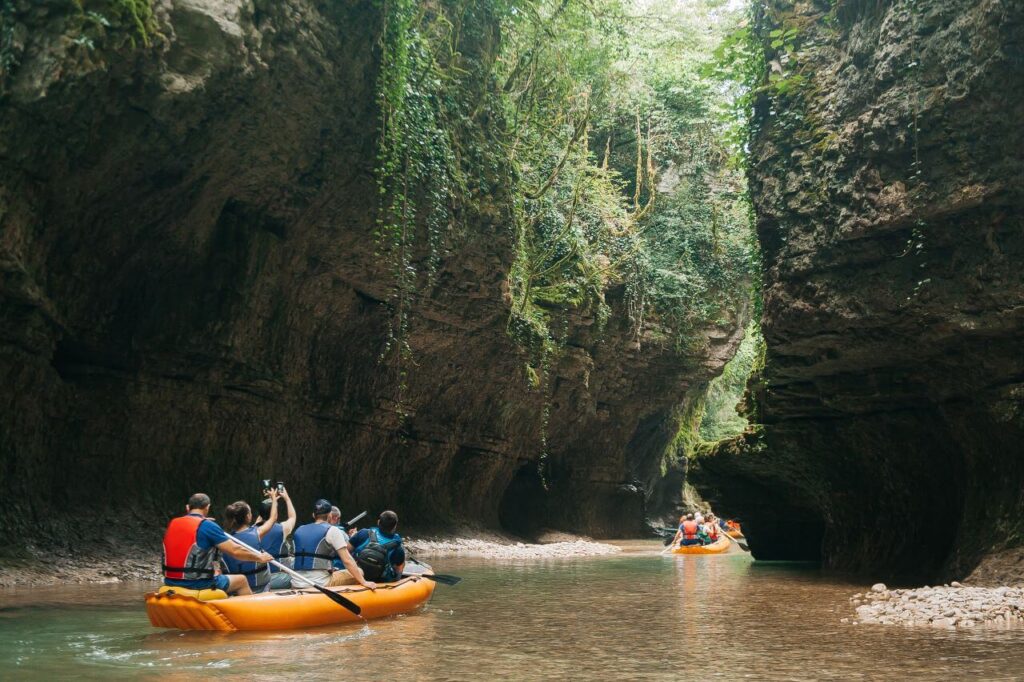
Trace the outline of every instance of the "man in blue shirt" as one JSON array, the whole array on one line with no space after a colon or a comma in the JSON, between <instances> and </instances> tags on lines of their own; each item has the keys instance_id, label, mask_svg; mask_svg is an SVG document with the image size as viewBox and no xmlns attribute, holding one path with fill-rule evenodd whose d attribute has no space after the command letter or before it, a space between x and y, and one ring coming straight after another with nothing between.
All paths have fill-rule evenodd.
<instances>
[{"instance_id":1,"label":"man in blue shirt","mask_svg":"<svg viewBox=\"0 0 1024 682\"><path fill-rule=\"evenodd\" d=\"M401 536L396 533L398 518L396 513L389 510L381 513L376 527L359 530L349 540L349 548L367 579L389 582L397 580L401 577L406 559Z\"/></svg>"},{"instance_id":2,"label":"man in blue shirt","mask_svg":"<svg viewBox=\"0 0 1024 682\"><path fill-rule=\"evenodd\" d=\"M172 519L165 533L163 543L163 569L165 585L197 590L214 588L241 595L252 594L245 575L215 575L215 569L221 551L239 560L265 563L272 560L272 556L266 552L245 548L235 543L215 521L207 518L211 504L210 497L200 492L190 496L184 516Z\"/></svg>"}]
</instances>

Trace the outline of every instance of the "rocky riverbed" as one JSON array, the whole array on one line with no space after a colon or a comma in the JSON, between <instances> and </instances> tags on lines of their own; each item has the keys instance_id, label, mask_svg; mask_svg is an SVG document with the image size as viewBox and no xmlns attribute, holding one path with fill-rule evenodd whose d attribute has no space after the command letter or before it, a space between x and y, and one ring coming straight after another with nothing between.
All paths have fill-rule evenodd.
<instances>
[{"instance_id":1,"label":"rocky riverbed","mask_svg":"<svg viewBox=\"0 0 1024 682\"><path fill-rule=\"evenodd\" d=\"M1006 627L1024 625L1024 586L975 587L953 582L939 587L925 587L913 589L889 589L882 583L876 584L867 592L854 595L850 600L856 611L856 619L843 618L844 623L944 627L972 627L985 626Z\"/></svg>"}]
</instances>

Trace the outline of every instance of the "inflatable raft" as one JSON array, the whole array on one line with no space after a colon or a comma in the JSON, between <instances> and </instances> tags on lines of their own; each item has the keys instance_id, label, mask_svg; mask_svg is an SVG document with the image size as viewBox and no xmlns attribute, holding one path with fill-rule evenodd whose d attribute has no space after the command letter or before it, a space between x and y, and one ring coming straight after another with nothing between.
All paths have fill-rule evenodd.
<instances>
[{"instance_id":1,"label":"inflatable raft","mask_svg":"<svg viewBox=\"0 0 1024 682\"><path fill-rule=\"evenodd\" d=\"M722 534L717 541L709 545L698 545L674 546L672 550L672 554L693 554L697 555L704 554L715 554L722 553L729 549L731 541Z\"/></svg>"},{"instance_id":2,"label":"inflatable raft","mask_svg":"<svg viewBox=\"0 0 1024 682\"><path fill-rule=\"evenodd\" d=\"M221 631L298 629L360 621L359 617L318 591L311 589L276 590L254 595L230 597L220 590L195 591L182 588L164 586L155 592L146 594L145 600L148 617L153 626L186 630L216 630ZM435 585L434 581L420 576L409 576L397 582L379 584L374 592L357 585L327 588L344 596L361 607L361 616L367 620L411 611L425 604L431 598Z\"/></svg>"}]
</instances>

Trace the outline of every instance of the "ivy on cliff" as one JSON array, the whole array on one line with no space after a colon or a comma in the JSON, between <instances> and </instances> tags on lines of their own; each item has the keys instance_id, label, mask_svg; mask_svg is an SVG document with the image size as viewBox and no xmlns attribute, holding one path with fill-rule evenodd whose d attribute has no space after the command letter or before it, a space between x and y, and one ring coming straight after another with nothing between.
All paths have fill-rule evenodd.
<instances>
[{"instance_id":1,"label":"ivy on cliff","mask_svg":"<svg viewBox=\"0 0 1024 682\"><path fill-rule=\"evenodd\" d=\"M384 20L377 98L382 118L377 173L381 204L376 232L378 251L391 270L393 283L391 332L383 358L395 368L399 406L412 356L408 343L408 308L420 288L427 286L441 261L446 235L460 213L458 205L483 196L504 202L516 251L508 279L511 303L508 332L526 351L525 381L549 396L549 377L575 320L590 320L599 331L612 322L632 335L635 343L658 343L684 352L701 352L702 328L734 324L755 277L757 260L742 176L730 163L728 131L718 120L731 95L702 72L719 38L740 19L716 0L700 0L698 11L671 1L449 0L428 3L388 0L381 3ZM501 27L493 61L464 56L465 35L489 21ZM486 142L465 132L486 122ZM550 408L545 408L542 442Z\"/></svg>"}]
</instances>

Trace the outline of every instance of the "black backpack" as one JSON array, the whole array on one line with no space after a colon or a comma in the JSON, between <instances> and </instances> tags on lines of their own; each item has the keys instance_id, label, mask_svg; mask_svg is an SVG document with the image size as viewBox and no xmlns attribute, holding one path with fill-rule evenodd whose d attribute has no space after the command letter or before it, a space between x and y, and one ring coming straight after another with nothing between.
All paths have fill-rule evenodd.
<instances>
[{"instance_id":1,"label":"black backpack","mask_svg":"<svg viewBox=\"0 0 1024 682\"><path fill-rule=\"evenodd\" d=\"M378 581L393 572L390 562L391 553L401 542L400 537L381 544L377 528L368 529L369 540L359 551L355 559L358 566L362 569L365 579L372 581Z\"/></svg>"}]
</instances>

